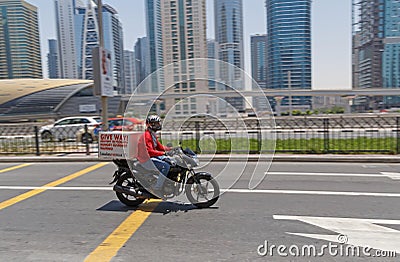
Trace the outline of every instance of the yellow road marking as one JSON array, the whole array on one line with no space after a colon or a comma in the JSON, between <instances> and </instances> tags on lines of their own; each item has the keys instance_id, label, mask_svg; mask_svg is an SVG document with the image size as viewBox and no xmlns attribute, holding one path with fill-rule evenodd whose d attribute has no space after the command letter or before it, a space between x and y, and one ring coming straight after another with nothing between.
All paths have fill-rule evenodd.
<instances>
[{"instance_id":1,"label":"yellow road marking","mask_svg":"<svg viewBox=\"0 0 400 262\"><path fill-rule=\"evenodd\" d=\"M0 203L0 210L10 206L27 199L43 192L47 190L48 187L54 187L69 181L85 174L95 170L108 164L109 163L99 163L97 164L89 167L77 172L42 186L44 188L35 189L22 194L10 199Z\"/></svg>"},{"instance_id":2,"label":"yellow road marking","mask_svg":"<svg viewBox=\"0 0 400 262\"><path fill-rule=\"evenodd\" d=\"M0 173L2 173L10 171L24 167L31 165L30 163L25 163L27 164L23 164L15 166L14 166L0 170Z\"/></svg>"},{"instance_id":3,"label":"yellow road marking","mask_svg":"<svg viewBox=\"0 0 400 262\"><path fill-rule=\"evenodd\" d=\"M85 262L90 262L109 261L116 255L119 250L131 237L145 221L150 215L153 210L157 207L161 200L149 200L151 201L146 201L147 205L142 209L134 212L117 227L96 249L90 254L86 257Z\"/></svg>"}]
</instances>

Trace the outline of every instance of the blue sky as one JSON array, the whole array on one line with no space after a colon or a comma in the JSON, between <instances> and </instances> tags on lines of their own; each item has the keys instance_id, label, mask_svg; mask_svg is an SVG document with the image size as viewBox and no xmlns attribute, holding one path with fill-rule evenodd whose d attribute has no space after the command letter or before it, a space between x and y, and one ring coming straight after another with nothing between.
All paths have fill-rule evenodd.
<instances>
[{"instance_id":1,"label":"blue sky","mask_svg":"<svg viewBox=\"0 0 400 262\"><path fill-rule=\"evenodd\" d=\"M351 87L351 0L313 0L312 9L312 25L313 89L346 89ZM138 37L145 36L145 31L144 0L103 0L103 4L108 3L117 10L124 29L124 49L133 50L134 43ZM250 35L258 33L266 33L265 0L243 0L244 4L244 28L245 50L246 57L245 70L251 73L250 64ZM39 8L39 27L41 40L44 74L47 77L46 55L48 50L47 39L56 38L56 34L54 4L54 0L25 0ZM213 38L214 31L213 20L213 0L207 0L208 18L208 37Z\"/></svg>"}]
</instances>

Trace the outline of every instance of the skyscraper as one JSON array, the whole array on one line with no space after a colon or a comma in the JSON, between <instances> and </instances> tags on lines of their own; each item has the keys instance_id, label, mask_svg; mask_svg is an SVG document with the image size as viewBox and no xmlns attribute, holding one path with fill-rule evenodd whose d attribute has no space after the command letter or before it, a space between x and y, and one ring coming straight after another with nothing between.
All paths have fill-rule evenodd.
<instances>
[{"instance_id":1,"label":"skyscraper","mask_svg":"<svg viewBox=\"0 0 400 262\"><path fill-rule=\"evenodd\" d=\"M267 33L268 37L267 54L268 64L267 87L275 89L311 89L312 80L311 69L311 0L294 0L290 1L284 0L266 0L267 24ZM302 105L311 105L311 97L294 97L293 104Z\"/></svg>"},{"instance_id":2,"label":"skyscraper","mask_svg":"<svg viewBox=\"0 0 400 262\"><path fill-rule=\"evenodd\" d=\"M58 45L57 40L53 39L49 39L48 41L49 47L49 52L47 55L48 74L49 78L60 78L59 69L58 49Z\"/></svg>"},{"instance_id":3,"label":"skyscraper","mask_svg":"<svg viewBox=\"0 0 400 262\"><path fill-rule=\"evenodd\" d=\"M150 74L162 67L164 65L163 60L163 53L162 22L162 18L161 14L162 10L162 4L161 2L165 0L145 0L146 18L146 24L147 38L148 44L147 57L149 57L149 62L147 70Z\"/></svg>"},{"instance_id":4,"label":"skyscraper","mask_svg":"<svg viewBox=\"0 0 400 262\"><path fill-rule=\"evenodd\" d=\"M60 64L60 77L66 79L76 79L79 77L78 70L77 49L76 51L74 27L75 0L55 0L56 25L58 45L58 52Z\"/></svg>"},{"instance_id":5,"label":"skyscraper","mask_svg":"<svg viewBox=\"0 0 400 262\"><path fill-rule=\"evenodd\" d=\"M125 94L131 94L136 87L135 70L135 55L133 51L128 50L124 50L124 56L125 84Z\"/></svg>"},{"instance_id":6,"label":"skyscraper","mask_svg":"<svg viewBox=\"0 0 400 262\"><path fill-rule=\"evenodd\" d=\"M114 8L107 4L103 4L103 24L104 40L104 44L105 48L111 51L113 64L114 76L114 84L117 88L120 93L124 93L125 88L124 73L124 53L123 38L122 25L119 19L117 11Z\"/></svg>"},{"instance_id":7,"label":"skyscraper","mask_svg":"<svg viewBox=\"0 0 400 262\"><path fill-rule=\"evenodd\" d=\"M93 1L94 0L88 0L88 4L85 6L76 7L75 22L75 45L77 48L77 60L79 61L78 66L80 72L79 77L85 79L93 79L92 58L92 49L99 45L99 40L97 18L97 7ZM113 65L114 86L117 87L118 92L124 92L125 81L124 83L123 43L122 26L117 15L117 10L104 3L102 12L103 16L103 25L104 47L111 52Z\"/></svg>"},{"instance_id":8,"label":"skyscraper","mask_svg":"<svg viewBox=\"0 0 400 262\"><path fill-rule=\"evenodd\" d=\"M353 75L355 87L364 88L395 88L400 87L400 17L399 13L400 7L400 2L391 0L377 0L357 1L353 0ZM384 98L383 103L388 106L400 106L400 97L389 96ZM377 109L382 101L378 99L374 99L366 102L365 109Z\"/></svg>"},{"instance_id":9,"label":"skyscraper","mask_svg":"<svg viewBox=\"0 0 400 262\"><path fill-rule=\"evenodd\" d=\"M243 5L242 0L214 0L215 28L215 39L218 44L219 56L219 60L220 60L234 66L229 66L225 64L221 64L220 72L220 76L223 82L227 83L227 89L234 88L237 90L244 90L244 75L242 70L244 69L244 52L243 29ZM244 110L244 102L243 98L225 98L225 100L238 110Z\"/></svg>"},{"instance_id":10,"label":"skyscraper","mask_svg":"<svg viewBox=\"0 0 400 262\"><path fill-rule=\"evenodd\" d=\"M135 73L136 82L136 86L139 86L142 81L147 77L149 73L147 65L151 64L150 63L149 57L147 56L148 52L148 38L146 37L141 37L143 38L138 38L136 42L134 47L135 59L135 67L136 75ZM147 91L145 90L140 90L143 91Z\"/></svg>"},{"instance_id":11,"label":"skyscraper","mask_svg":"<svg viewBox=\"0 0 400 262\"><path fill-rule=\"evenodd\" d=\"M0 79L27 78L42 78L42 71L38 22L37 11L36 7L23 0L0 0L0 15L1 19L0 28Z\"/></svg>"},{"instance_id":12,"label":"skyscraper","mask_svg":"<svg viewBox=\"0 0 400 262\"><path fill-rule=\"evenodd\" d=\"M217 83L216 79L218 75L219 76L218 72L219 68L219 54L218 43L213 39L208 39L207 42L207 49L209 62L208 63L208 75L209 79L208 84L208 88L213 91L217 90L216 89Z\"/></svg>"},{"instance_id":13,"label":"skyscraper","mask_svg":"<svg viewBox=\"0 0 400 262\"><path fill-rule=\"evenodd\" d=\"M265 89L267 86L267 72L268 68L267 55L267 36L268 35L264 34L251 35L251 63L252 79L257 83L260 88ZM253 97L253 107L260 111L267 110L266 100L262 98L257 97ZM258 91L258 89L253 82L253 89Z\"/></svg>"},{"instance_id":14,"label":"skyscraper","mask_svg":"<svg viewBox=\"0 0 400 262\"><path fill-rule=\"evenodd\" d=\"M225 88L224 85L220 84L219 79L220 75L219 72L220 68L219 51L219 46L215 39L207 39L208 63L208 89L211 91L222 90ZM218 106L220 101L216 99L212 100L209 99L207 107L207 113L217 115L218 113Z\"/></svg>"},{"instance_id":15,"label":"skyscraper","mask_svg":"<svg viewBox=\"0 0 400 262\"><path fill-rule=\"evenodd\" d=\"M207 81L196 81L197 76L203 76L203 80L207 75L207 64L202 65L197 61L191 60L198 58L207 58L206 18L206 0L188 0L184 1L170 0L162 0L162 22L163 26L162 35L163 43L166 43L163 47L163 59L164 65L169 65L175 63L173 66L168 66L170 71L165 72L165 79L166 87L171 87L168 85L173 84L172 89L168 90L169 92L180 93L187 93L207 90ZM205 112L206 104L195 97L186 100L174 107L175 115L189 115L198 112ZM175 101L166 101L166 107L167 110L180 100ZM179 64L180 61L186 61Z\"/></svg>"},{"instance_id":16,"label":"skyscraper","mask_svg":"<svg viewBox=\"0 0 400 262\"><path fill-rule=\"evenodd\" d=\"M219 59L225 62L229 63L242 69L244 69L244 54L243 31L243 5L242 0L214 0L215 28L215 40L219 46ZM240 73L233 76L234 77L240 77Z\"/></svg>"},{"instance_id":17,"label":"skyscraper","mask_svg":"<svg viewBox=\"0 0 400 262\"><path fill-rule=\"evenodd\" d=\"M262 88L267 88L267 72L268 68L267 55L267 35L263 34L251 35L251 61L252 77L258 84Z\"/></svg>"},{"instance_id":18,"label":"skyscraper","mask_svg":"<svg viewBox=\"0 0 400 262\"><path fill-rule=\"evenodd\" d=\"M76 17L76 25L78 30L74 32L77 39L77 53L79 69L80 73L79 74L80 78L85 79L93 79L92 52L92 48L99 46L99 29L96 11L95 5L93 1L89 0L87 6L79 8Z\"/></svg>"}]
</instances>

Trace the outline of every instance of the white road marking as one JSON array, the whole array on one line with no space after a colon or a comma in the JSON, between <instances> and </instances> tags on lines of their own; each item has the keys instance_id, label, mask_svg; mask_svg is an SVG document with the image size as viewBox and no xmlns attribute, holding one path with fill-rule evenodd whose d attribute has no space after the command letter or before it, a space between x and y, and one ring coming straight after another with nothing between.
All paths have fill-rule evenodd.
<instances>
[{"instance_id":1,"label":"white road marking","mask_svg":"<svg viewBox=\"0 0 400 262\"><path fill-rule=\"evenodd\" d=\"M294 190L279 190L257 189L253 190L249 189L220 189L221 192L225 193L229 193L268 194L279 194L310 195L323 195L346 196L357 196L380 197L400 197L400 193L390 193L368 192L352 192L328 191L316 191ZM51 187L19 186L0 186L0 190L26 190L43 189L47 190L74 191L112 191L114 187Z\"/></svg>"},{"instance_id":2,"label":"white road marking","mask_svg":"<svg viewBox=\"0 0 400 262\"><path fill-rule=\"evenodd\" d=\"M393 180L400 180L400 173L386 172L379 172L382 174L372 174L352 173L332 173L306 172L302 173L294 172L266 172L266 175L279 176L325 176L330 177L334 176L341 177L368 177L385 178L389 178Z\"/></svg>"},{"instance_id":3,"label":"white road marking","mask_svg":"<svg viewBox=\"0 0 400 262\"><path fill-rule=\"evenodd\" d=\"M396 225L400 225L400 220L374 219L345 218L331 217L319 217L297 216L275 215L272 217L277 220L294 220L299 221L332 231L345 236L346 238L346 242L341 244L365 247L369 247L380 250L393 251L400 253L400 231L376 224ZM287 232L288 234L306 237L316 239L320 239L333 242L339 242L338 235L307 234L301 233L293 233Z\"/></svg>"},{"instance_id":4,"label":"white road marking","mask_svg":"<svg viewBox=\"0 0 400 262\"><path fill-rule=\"evenodd\" d=\"M33 190L37 189L54 190L61 190L86 191L108 191L113 189L113 187L45 187L41 186L37 187L33 186L0 186L0 190Z\"/></svg>"},{"instance_id":5,"label":"white road marking","mask_svg":"<svg viewBox=\"0 0 400 262\"><path fill-rule=\"evenodd\" d=\"M382 172L380 173L394 180L400 180L400 173L388 172Z\"/></svg>"},{"instance_id":6,"label":"white road marking","mask_svg":"<svg viewBox=\"0 0 400 262\"><path fill-rule=\"evenodd\" d=\"M387 176L380 174L370 174L350 173L323 173L309 172L305 173L293 172L266 172L267 175L280 176L326 176L330 177L335 176L340 176L359 177L378 177L383 178Z\"/></svg>"},{"instance_id":7,"label":"white road marking","mask_svg":"<svg viewBox=\"0 0 400 262\"><path fill-rule=\"evenodd\" d=\"M235 193L247 193L270 194L285 194L308 195L324 195L347 196L360 196L383 197L400 197L400 193L386 193L364 192L349 192L343 191L345 192L335 191L313 191L291 190L262 190L236 189L221 189L222 192Z\"/></svg>"}]
</instances>

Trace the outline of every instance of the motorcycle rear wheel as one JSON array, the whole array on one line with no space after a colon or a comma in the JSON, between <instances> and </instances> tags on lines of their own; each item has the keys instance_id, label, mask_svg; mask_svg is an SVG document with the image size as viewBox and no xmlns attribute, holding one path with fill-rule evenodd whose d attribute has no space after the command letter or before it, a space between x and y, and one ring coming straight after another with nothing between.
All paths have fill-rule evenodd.
<instances>
[{"instance_id":1,"label":"motorcycle rear wheel","mask_svg":"<svg viewBox=\"0 0 400 262\"><path fill-rule=\"evenodd\" d=\"M145 199L143 198L137 198L133 196L126 194L118 192L116 192L116 195L119 200L124 204L130 207L135 207L139 205L144 202ZM134 180L131 176L126 173L124 173L118 180L116 184L116 185L121 186L134 186Z\"/></svg>"},{"instance_id":2,"label":"motorcycle rear wheel","mask_svg":"<svg viewBox=\"0 0 400 262\"><path fill-rule=\"evenodd\" d=\"M199 208L207 208L215 204L219 197L220 191L219 186L216 180L212 178L211 174L202 172L197 174L193 177L189 178L185 187L185 192L188 199L191 203ZM199 199L201 195L206 201L200 201ZM208 197L208 193L212 193L212 197ZM209 188L210 184L212 187L212 192Z\"/></svg>"}]
</instances>

